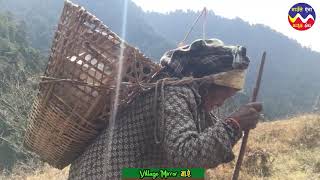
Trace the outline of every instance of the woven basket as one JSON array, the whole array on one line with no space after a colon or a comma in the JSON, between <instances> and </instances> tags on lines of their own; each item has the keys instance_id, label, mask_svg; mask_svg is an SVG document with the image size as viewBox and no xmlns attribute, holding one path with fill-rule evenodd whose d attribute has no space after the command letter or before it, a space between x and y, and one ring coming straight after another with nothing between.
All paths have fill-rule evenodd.
<instances>
[{"instance_id":1,"label":"woven basket","mask_svg":"<svg viewBox=\"0 0 320 180\"><path fill-rule=\"evenodd\" d=\"M126 43L121 43L122 40L99 20L91 14L81 7L66 1L60 21L57 30L55 34L48 65L40 84L40 90L34 102L33 108L30 114L24 142L26 147L37 153L45 161L57 168L62 169L73 161L98 134L100 130L106 127L112 107L119 61L121 47L124 47L123 56L123 69L122 78L123 84L135 84L148 82L153 74L159 69L159 66L143 55L139 50L132 47ZM122 85L120 95L120 104L125 103L136 90L135 86L130 86Z\"/></svg>"}]
</instances>

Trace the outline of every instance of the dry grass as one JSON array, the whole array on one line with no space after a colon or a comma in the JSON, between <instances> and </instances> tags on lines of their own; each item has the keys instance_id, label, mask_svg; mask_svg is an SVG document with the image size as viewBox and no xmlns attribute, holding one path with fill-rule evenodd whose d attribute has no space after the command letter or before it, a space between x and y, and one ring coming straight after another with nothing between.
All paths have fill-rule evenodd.
<instances>
[{"instance_id":1,"label":"dry grass","mask_svg":"<svg viewBox=\"0 0 320 180\"><path fill-rule=\"evenodd\" d=\"M0 174L0 180L4 179L17 180L65 180L67 179L69 170L69 166L61 170L56 169L46 164L44 167L39 168L32 172L27 172L20 166L15 168L13 172L12 172L10 176L1 176Z\"/></svg>"},{"instance_id":2,"label":"dry grass","mask_svg":"<svg viewBox=\"0 0 320 180\"><path fill-rule=\"evenodd\" d=\"M244 159L242 171L240 173L240 179L299 179L320 179L320 115L303 115L286 120L263 123L260 123L256 129L251 131L248 142L246 154ZM207 170L208 174L211 179L231 179L231 177L235 161L231 163L222 165L213 170ZM241 142L239 142L234 149L234 152L238 153L239 146Z\"/></svg>"},{"instance_id":3,"label":"dry grass","mask_svg":"<svg viewBox=\"0 0 320 180\"><path fill-rule=\"evenodd\" d=\"M260 123L257 128L250 133L246 154L244 159L242 171L240 173L240 179L246 180L249 179L276 179L274 180L287 179L297 180L304 179L320 179L320 115L302 115L297 117L284 120L264 123ZM24 173L17 168L15 170L9 177L0 175L0 179L47 180L60 180L67 179L69 167L66 168L61 171L47 165L30 173ZM234 160L233 162L219 166L215 169L211 169L206 172L211 179L223 179L230 180L235 162ZM240 142L234 147L234 151L237 155Z\"/></svg>"}]
</instances>

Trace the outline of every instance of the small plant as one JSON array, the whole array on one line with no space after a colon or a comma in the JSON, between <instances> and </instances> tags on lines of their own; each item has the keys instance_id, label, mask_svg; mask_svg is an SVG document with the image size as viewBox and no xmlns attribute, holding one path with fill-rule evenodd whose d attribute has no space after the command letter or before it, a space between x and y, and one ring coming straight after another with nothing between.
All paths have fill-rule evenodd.
<instances>
[{"instance_id":1,"label":"small plant","mask_svg":"<svg viewBox=\"0 0 320 180\"><path fill-rule=\"evenodd\" d=\"M319 161L315 163L313 169L314 174L315 173L319 173L320 175L320 161Z\"/></svg>"},{"instance_id":2,"label":"small plant","mask_svg":"<svg viewBox=\"0 0 320 180\"><path fill-rule=\"evenodd\" d=\"M311 121L306 123L302 128L302 129L297 136L293 142L293 145L300 146L298 147L312 148L319 147L320 145L320 140L319 142L320 136L320 118L318 118L314 121Z\"/></svg>"},{"instance_id":3,"label":"small plant","mask_svg":"<svg viewBox=\"0 0 320 180\"><path fill-rule=\"evenodd\" d=\"M259 149L261 148L253 150L252 149L248 149L247 156L244 162L244 165L248 174L255 175L261 177L267 177L271 175L272 164L273 162L272 154L266 150L264 149Z\"/></svg>"}]
</instances>

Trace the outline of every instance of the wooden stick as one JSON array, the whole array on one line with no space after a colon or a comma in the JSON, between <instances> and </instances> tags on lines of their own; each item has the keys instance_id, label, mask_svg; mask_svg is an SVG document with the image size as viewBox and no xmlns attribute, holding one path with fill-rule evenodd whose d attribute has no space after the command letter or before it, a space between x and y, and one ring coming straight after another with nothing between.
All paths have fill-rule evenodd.
<instances>
[{"instance_id":1,"label":"wooden stick","mask_svg":"<svg viewBox=\"0 0 320 180\"><path fill-rule=\"evenodd\" d=\"M245 130L247 131L244 131L244 135L242 140L242 144L241 145L239 154L233 174L232 179L233 180L238 180L240 170L244 155L246 147L247 142L248 140L249 130ZM263 70L266 56L266 52L264 52L262 58L259 70L259 74L258 74L255 87L252 95L251 102L255 102L256 101L259 90L260 87Z\"/></svg>"}]
</instances>

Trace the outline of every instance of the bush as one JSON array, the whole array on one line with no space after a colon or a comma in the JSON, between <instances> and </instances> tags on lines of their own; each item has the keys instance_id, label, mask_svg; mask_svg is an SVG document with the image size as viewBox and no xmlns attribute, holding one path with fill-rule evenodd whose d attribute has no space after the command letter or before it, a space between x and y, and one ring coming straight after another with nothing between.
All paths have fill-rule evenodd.
<instances>
[{"instance_id":1,"label":"bush","mask_svg":"<svg viewBox=\"0 0 320 180\"><path fill-rule=\"evenodd\" d=\"M272 154L268 151L267 150L258 148L259 149L248 149L246 153L247 153L247 157L246 155L244 162L244 166L248 174L249 174L261 177L267 177L271 175L271 171L273 164L272 165L273 161Z\"/></svg>"},{"instance_id":2,"label":"bush","mask_svg":"<svg viewBox=\"0 0 320 180\"><path fill-rule=\"evenodd\" d=\"M298 134L293 142L293 145L304 148L311 148L320 147L320 118L318 118L313 121L310 121L304 124L304 126L302 127L300 132L297 132L300 134Z\"/></svg>"}]
</instances>

